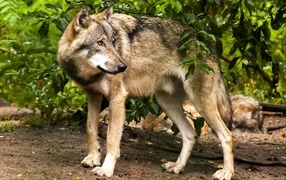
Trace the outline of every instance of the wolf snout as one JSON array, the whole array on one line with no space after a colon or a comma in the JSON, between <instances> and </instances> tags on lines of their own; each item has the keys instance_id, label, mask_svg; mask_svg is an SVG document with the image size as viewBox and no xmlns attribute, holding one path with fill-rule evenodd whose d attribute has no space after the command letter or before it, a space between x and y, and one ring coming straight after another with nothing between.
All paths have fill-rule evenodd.
<instances>
[{"instance_id":1,"label":"wolf snout","mask_svg":"<svg viewBox=\"0 0 286 180\"><path fill-rule=\"evenodd\" d=\"M119 72L124 72L126 70L127 66L127 65L122 62L118 64L117 67Z\"/></svg>"}]
</instances>

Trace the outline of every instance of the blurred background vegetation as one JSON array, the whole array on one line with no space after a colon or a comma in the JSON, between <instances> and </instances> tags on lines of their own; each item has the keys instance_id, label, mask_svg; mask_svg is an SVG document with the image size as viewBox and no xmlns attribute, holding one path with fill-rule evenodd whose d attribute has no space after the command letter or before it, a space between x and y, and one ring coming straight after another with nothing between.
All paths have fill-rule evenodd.
<instances>
[{"instance_id":1,"label":"blurred background vegetation","mask_svg":"<svg viewBox=\"0 0 286 180\"><path fill-rule=\"evenodd\" d=\"M192 27L206 39L212 39L216 45L217 50L221 60L223 76L230 94L242 94L249 95L260 101L282 104L286 104L286 61L285 57L286 45L286 30L285 26L286 18L286 0L171 0L118 0L88 0L84 1L78 0L0 0L0 76L0 96L20 107L28 107L34 110L40 110L42 119L57 119L65 112L73 113L79 110L84 112L85 95L62 71L57 62L57 44L62 33L67 25L83 5L87 6L91 12L96 13L112 5L115 12L124 13L136 16L157 16L178 21ZM160 109L152 97L147 98L131 99L127 102L127 119L137 119L150 111L156 114L160 113ZM188 32L183 39L188 42ZM191 67L193 62L184 62ZM200 43L203 49L206 44Z\"/></svg>"}]
</instances>

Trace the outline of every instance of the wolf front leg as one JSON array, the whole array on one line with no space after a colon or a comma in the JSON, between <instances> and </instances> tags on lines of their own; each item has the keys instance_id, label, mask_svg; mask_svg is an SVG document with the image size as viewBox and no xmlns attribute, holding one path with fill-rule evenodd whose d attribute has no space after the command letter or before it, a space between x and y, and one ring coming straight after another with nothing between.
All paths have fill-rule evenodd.
<instances>
[{"instance_id":1,"label":"wolf front leg","mask_svg":"<svg viewBox=\"0 0 286 180\"><path fill-rule=\"evenodd\" d=\"M105 176L109 177L113 175L114 171L115 164L120 155L120 141L122 136L124 120L125 120L125 101L128 93L126 91L122 83L122 81L115 81L117 82L112 82L111 89L112 87L111 92L109 104L110 110L110 120L108 126L107 132L106 151L106 156L104 161L102 167L95 167L92 171L93 173L101 176Z\"/></svg>"},{"instance_id":2,"label":"wolf front leg","mask_svg":"<svg viewBox=\"0 0 286 180\"><path fill-rule=\"evenodd\" d=\"M83 165L81 166L90 167L99 166L101 158L100 147L98 140L98 126L99 116L102 98L102 95L89 91L86 92L87 96L87 99L88 111L86 128L86 132L88 144L88 150L89 150L88 154L81 163Z\"/></svg>"}]
</instances>

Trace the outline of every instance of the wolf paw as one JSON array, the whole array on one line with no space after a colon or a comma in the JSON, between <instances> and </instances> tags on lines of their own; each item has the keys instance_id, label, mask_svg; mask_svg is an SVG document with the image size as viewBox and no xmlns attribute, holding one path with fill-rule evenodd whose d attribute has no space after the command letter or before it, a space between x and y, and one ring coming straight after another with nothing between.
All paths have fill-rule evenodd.
<instances>
[{"instance_id":1,"label":"wolf paw","mask_svg":"<svg viewBox=\"0 0 286 180\"><path fill-rule=\"evenodd\" d=\"M114 169L112 168L95 167L91 172L94 174L96 174L100 176L104 176L111 177L113 174Z\"/></svg>"},{"instance_id":2,"label":"wolf paw","mask_svg":"<svg viewBox=\"0 0 286 180\"><path fill-rule=\"evenodd\" d=\"M81 161L82 166L87 167L92 167L101 165L100 160L101 156L100 158L100 155L96 156L97 155L89 155L85 157L82 162Z\"/></svg>"},{"instance_id":3,"label":"wolf paw","mask_svg":"<svg viewBox=\"0 0 286 180\"><path fill-rule=\"evenodd\" d=\"M231 171L223 169L216 171L215 175L214 173L213 175L213 179L218 180L231 180L232 177L234 173Z\"/></svg>"},{"instance_id":4,"label":"wolf paw","mask_svg":"<svg viewBox=\"0 0 286 180\"><path fill-rule=\"evenodd\" d=\"M182 167L178 164L174 162L168 162L163 164L162 163L162 168L167 171L170 172L172 172L176 174L179 174L183 168L184 167Z\"/></svg>"}]
</instances>

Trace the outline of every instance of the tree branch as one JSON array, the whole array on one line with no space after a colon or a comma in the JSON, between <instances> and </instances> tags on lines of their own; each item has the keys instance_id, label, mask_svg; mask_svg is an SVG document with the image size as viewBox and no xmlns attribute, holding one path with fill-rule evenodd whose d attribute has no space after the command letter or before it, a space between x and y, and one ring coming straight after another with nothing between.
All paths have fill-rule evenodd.
<instances>
[{"instance_id":1,"label":"tree branch","mask_svg":"<svg viewBox=\"0 0 286 180\"><path fill-rule=\"evenodd\" d=\"M278 80L279 82L279 77L275 77L273 78L264 71L263 70L258 64L254 64L256 65L248 65L248 67L250 67L254 70L260 74L264 81L268 83L271 88L276 89L277 85ZM232 62L230 61L232 60L225 56L220 56L221 59L228 63Z\"/></svg>"}]
</instances>

